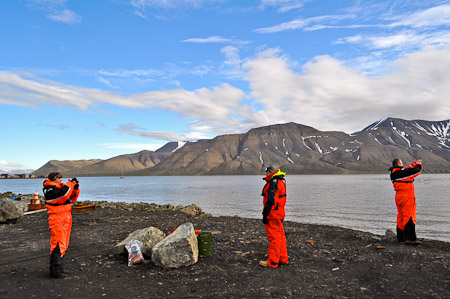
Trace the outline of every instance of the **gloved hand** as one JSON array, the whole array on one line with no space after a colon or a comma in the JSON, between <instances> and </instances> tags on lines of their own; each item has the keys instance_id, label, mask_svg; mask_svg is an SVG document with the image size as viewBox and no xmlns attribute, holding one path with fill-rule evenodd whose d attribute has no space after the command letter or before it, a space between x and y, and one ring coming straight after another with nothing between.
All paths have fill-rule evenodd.
<instances>
[{"instance_id":1,"label":"gloved hand","mask_svg":"<svg viewBox=\"0 0 450 299\"><path fill-rule=\"evenodd\" d=\"M265 225L266 223L267 225L268 221L267 217L263 217L262 221Z\"/></svg>"}]
</instances>

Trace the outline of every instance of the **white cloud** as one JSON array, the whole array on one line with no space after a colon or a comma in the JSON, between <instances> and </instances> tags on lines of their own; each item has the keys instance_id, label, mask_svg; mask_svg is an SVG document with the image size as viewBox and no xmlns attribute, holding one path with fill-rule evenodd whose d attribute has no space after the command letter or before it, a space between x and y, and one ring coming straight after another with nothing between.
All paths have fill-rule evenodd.
<instances>
[{"instance_id":1,"label":"white cloud","mask_svg":"<svg viewBox=\"0 0 450 299\"><path fill-rule=\"evenodd\" d=\"M165 145L164 143L158 144L145 144L125 143L107 143L103 144L100 144L106 148L111 149L120 149L139 150L147 150L154 151L160 148Z\"/></svg>"},{"instance_id":2,"label":"white cloud","mask_svg":"<svg viewBox=\"0 0 450 299\"><path fill-rule=\"evenodd\" d=\"M407 15L397 16L392 19L397 19L397 21L389 25L390 27L405 26L416 28L422 28L444 26L450 26L450 5L445 4L438 6L432 7L424 10L415 12Z\"/></svg>"},{"instance_id":3,"label":"white cloud","mask_svg":"<svg viewBox=\"0 0 450 299\"><path fill-rule=\"evenodd\" d=\"M272 123L283 123L291 121L308 125L324 130L343 130L348 132L359 131L365 123L384 117L390 116L414 119L440 120L450 118L450 103L446 96L450 91L450 46L443 49L430 48L409 55L393 64L391 73L369 77L346 66L339 61L328 56L319 56L305 65L302 74L295 73L289 69L289 61L275 57L251 60L243 66L247 69L252 91L251 97L265 108L255 114L251 121L260 125Z\"/></svg>"},{"instance_id":4,"label":"white cloud","mask_svg":"<svg viewBox=\"0 0 450 299\"><path fill-rule=\"evenodd\" d=\"M142 18L147 19L147 14L150 9L153 12L159 12L163 10L168 10L173 11L185 9L198 9L210 4L219 3L224 1L222 0L130 0L130 5L135 9L134 13L138 16Z\"/></svg>"},{"instance_id":5,"label":"white cloud","mask_svg":"<svg viewBox=\"0 0 450 299\"><path fill-rule=\"evenodd\" d=\"M39 10L47 12L47 18L57 22L68 24L72 24L81 23L82 17L72 10L66 8L66 4L67 0L26 0L28 7Z\"/></svg>"},{"instance_id":6,"label":"white cloud","mask_svg":"<svg viewBox=\"0 0 450 299\"><path fill-rule=\"evenodd\" d=\"M220 37L222 36L210 36L212 37L204 38L191 38L183 40L182 42L201 43L228 43L232 41L231 39Z\"/></svg>"},{"instance_id":7,"label":"white cloud","mask_svg":"<svg viewBox=\"0 0 450 299\"><path fill-rule=\"evenodd\" d=\"M119 87L117 86L112 85L110 81L102 77L98 77L98 81L104 84L109 87L117 89L119 89Z\"/></svg>"},{"instance_id":8,"label":"white cloud","mask_svg":"<svg viewBox=\"0 0 450 299\"><path fill-rule=\"evenodd\" d=\"M241 67L241 60L239 54L239 49L235 47L231 46L227 46L223 48L222 47L221 51L225 56L226 58L221 67L222 72L226 73L224 74L228 76L229 76L233 78L241 78L243 77L243 73Z\"/></svg>"},{"instance_id":9,"label":"white cloud","mask_svg":"<svg viewBox=\"0 0 450 299\"><path fill-rule=\"evenodd\" d=\"M0 160L0 166L2 170L6 170L7 171L21 169L25 168L25 166L19 163L13 162L9 162L4 160Z\"/></svg>"},{"instance_id":10,"label":"white cloud","mask_svg":"<svg viewBox=\"0 0 450 299\"><path fill-rule=\"evenodd\" d=\"M303 7L304 3L308 1L309 0L261 0L261 5L259 6L263 9L264 9L268 7L279 7L278 10L280 12L287 12L291 10L296 9Z\"/></svg>"},{"instance_id":11,"label":"white cloud","mask_svg":"<svg viewBox=\"0 0 450 299\"><path fill-rule=\"evenodd\" d=\"M225 84L210 88L202 88L194 90L175 89L134 94L126 94L73 86L45 80L25 74L14 74L0 71L0 103L33 106L56 105L67 106L85 110L107 104L134 109L147 108L156 108L172 112L189 121L186 133L152 132L130 125L123 125L118 130L123 133L150 138L175 141L197 139L202 136L242 132L254 127L276 123L294 122L309 125L321 130L342 130L348 132L357 131L374 120L389 116L411 119L441 120L450 118L450 102L448 98L450 91L450 44L442 47L427 47L422 50L409 54L389 65L389 73L370 76L346 65L341 61L326 55L316 57L304 65L301 72L294 71L292 67L295 63L282 55L279 49L268 49L243 64L243 69L246 73L245 78L251 90L249 94L238 88ZM225 51L236 54L234 49L230 48Z\"/></svg>"},{"instance_id":12,"label":"white cloud","mask_svg":"<svg viewBox=\"0 0 450 299\"><path fill-rule=\"evenodd\" d=\"M64 9L64 10L56 12L54 12L46 17L48 18L55 21L67 24L70 24L81 23L82 18L73 11L72 10Z\"/></svg>"},{"instance_id":13,"label":"white cloud","mask_svg":"<svg viewBox=\"0 0 450 299\"><path fill-rule=\"evenodd\" d=\"M55 128L59 130L66 130L72 128L68 125L62 124L37 124L40 126L46 127L50 127Z\"/></svg>"},{"instance_id":14,"label":"white cloud","mask_svg":"<svg viewBox=\"0 0 450 299\"><path fill-rule=\"evenodd\" d=\"M204 44L209 43L225 43L237 45L245 45L250 43L250 41L232 39L219 36L210 36L212 37L202 38L191 38L183 40L180 42L191 43L202 43Z\"/></svg>"},{"instance_id":15,"label":"white cloud","mask_svg":"<svg viewBox=\"0 0 450 299\"><path fill-rule=\"evenodd\" d=\"M100 70L99 69L98 74L105 76L112 77L120 77L124 78L135 77L147 77L160 76L164 75L164 72L158 70L152 69L141 69L127 70L123 69L121 70L108 71L106 70Z\"/></svg>"},{"instance_id":16,"label":"white cloud","mask_svg":"<svg viewBox=\"0 0 450 299\"><path fill-rule=\"evenodd\" d=\"M450 42L450 31L443 31L419 33L414 31L408 30L385 35L357 35L343 38L336 42L337 43L343 42L357 44L369 49L378 50L390 49L405 52L410 52L414 50L422 48L426 46L433 45L439 46L444 45Z\"/></svg>"},{"instance_id":17,"label":"white cloud","mask_svg":"<svg viewBox=\"0 0 450 299\"><path fill-rule=\"evenodd\" d=\"M132 0L130 4L138 9L144 9L148 7L170 8L176 8L182 6L190 5L195 6L199 6L203 3L207 1L204 0Z\"/></svg>"},{"instance_id":18,"label":"white cloud","mask_svg":"<svg viewBox=\"0 0 450 299\"><path fill-rule=\"evenodd\" d=\"M330 27L337 28L337 26L326 26L322 24L317 24L315 23L330 22L334 22L345 19L354 18L354 15L327 15L323 16L320 16L308 18L300 19L293 20L269 27L261 28L253 30L259 33L275 33L290 30L294 30L301 29L306 31L310 31L322 29Z\"/></svg>"},{"instance_id":19,"label":"white cloud","mask_svg":"<svg viewBox=\"0 0 450 299\"><path fill-rule=\"evenodd\" d=\"M274 33L291 30L299 30L310 31L328 29L377 28L394 29L398 27L405 27L411 29L426 29L442 27L450 25L450 5L446 4L432 7L423 10L419 10L405 15L396 15L392 12L387 16L380 12L389 10L384 3L383 5L371 5L364 8L357 6L347 9L348 14L340 15L328 15L305 18L299 18L291 21L285 22L269 27L259 28L253 31L260 33ZM370 7L371 20L375 16L373 23L367 23L365 12ZM339 22L349 19L353 19L355 23L351 24L339 24ZM278 3L283 1L270 0L266 1ZM374 10L379 10L380 14L374 14ZM395 9L395 5L391 9Z\"/></svg>"},{"instance_id":20,"label":"white cloud","mask_svg":"<svg viewBox=\"0 0 450 299\"><path fill-rule=\"evenodd\" d=\"M184 134L176 133L172 132L158 131L147 131L143 128L132 124L121 124L116 131L122 133L145 138L161 140L170 141L192 141L202 139L209 139L210 136L200 132L191 132ZM113 146L117 146L117 144L113 144ZM159 148L163 145L159 145L158 148Z\"/></svg>"}]
</instances>

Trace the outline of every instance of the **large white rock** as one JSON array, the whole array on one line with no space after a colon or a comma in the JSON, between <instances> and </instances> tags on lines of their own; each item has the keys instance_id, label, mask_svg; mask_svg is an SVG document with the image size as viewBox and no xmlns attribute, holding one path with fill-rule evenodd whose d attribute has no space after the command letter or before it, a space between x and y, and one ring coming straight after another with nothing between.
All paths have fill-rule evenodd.
<instances>
[{"instance_id":1,"label":"large white rock","mask_svg":"<svg viewBox=\"0 0 450 299\"><path fill-rule=\"evenodd\" d=\"M116 253L119 254L127 253L126 248L125 250L125 245L132 240L137 240L143 243L141 250L144 255L150 257L152 253L152 248L159 242L165 238L165 233L158 229L154 227L150 227L138 230L137 230L128 235L128 237L116 245Z\"/></svg>"},{"instance_id":2,"label":"large white rock","mask_svg":"<svg viewBox=\"0 0 450 299\"><path fill-rule=\"evenodd\" d=\"M154 264L158 266L169 268L178 268L195 264L198 260L198 242L195 233L193 223L185 223L178 227L173 233L169 235L153 247L151 257Z\"/></svg>"},{"instance_id":3,"label":"large white rock","mask_svg":"<svg viewBox=\"0 0 450 299\"><path fill-rule=\"evenodd\" d=\"M24 210L22 206L20 204L16 204L15 201L12 200L8 198L0 198L0 223L14 223L18 222L23 219L22 218L24 214Z\"/></svg>"}]
</instances>

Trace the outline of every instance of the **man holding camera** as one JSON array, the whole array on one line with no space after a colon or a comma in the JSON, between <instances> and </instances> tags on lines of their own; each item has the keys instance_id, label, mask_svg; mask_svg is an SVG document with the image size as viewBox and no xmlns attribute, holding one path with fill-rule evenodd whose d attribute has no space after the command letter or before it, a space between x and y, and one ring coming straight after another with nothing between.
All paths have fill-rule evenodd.
<instances>
[{"instance_id":1,"label":"man holding camera","mask_svg":"<svg viewBox=\"0 0 450 299\"><path fill-rule=\"evenodd\" d=\"M57 172L53 172L48 175L48 179L45 180L43 184L43 191L46 201L46 206L49 217L49 228L51 232L50 247L50 276L53 278L65 278L69 275L64 271L62 264L62 260L68 247L69 243L72 224L72 217L71 213L72 207L72 203L76 201L80 193L78 180L75 178L68 180L65 184L61 182L62 175Z\"/></svg>"},{"instance_id":2,"label":"man holding camera","mask_svg":"<svg viewBox=\"0 0 450 299\"><path fill-rule=\"evenodd\" d=\"M392 162L392 166L389 170L391 171L390 177L392 181L395 192L396 190L395 200L398 212L397 217L397 240L400 242L404 242L409 245L419 245L420 241L417 240L415 231L416 219L416 200L414 186L414 178L422 172L423 166L421 160L415 160L405 168L401 159L396 158Z\"/></svg>"}]
</instances>

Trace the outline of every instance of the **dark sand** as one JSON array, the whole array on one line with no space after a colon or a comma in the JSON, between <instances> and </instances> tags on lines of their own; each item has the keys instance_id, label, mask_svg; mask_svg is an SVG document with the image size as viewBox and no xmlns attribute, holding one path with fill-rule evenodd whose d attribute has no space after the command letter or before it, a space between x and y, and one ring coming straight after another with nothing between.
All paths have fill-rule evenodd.
<instances>
[{"instance_id":1,"label":"dark sand","mask_svg":"<svg viewBox=\"0 0 450 299\"><path fill-rule=\"evenodd\" d=\"M368 233L336 227L286 222L285 227L291 264L274 269L265 268L258 265L258 260L265 260L268 245L262 220L233 217L194 217L178 211L164 209L152 212L141 209L123 210L111 208L98 208L91 211L73 212L73 227L70 245L65 257L65 267L70 273L67 279L49 279L49 234L46 212L27 215L17 224L0 224L0 298L161 298L172 297L237 298L284 297L299 298L321 297L347 298L450 298L450 243L424 239L421 246L409 246ZM149 259L142 265L127 267L127 257L114 255L114 246L136 229L154 226L166 232L186 222L193 222L195 229L213 232L212 256L202 258L193 266L177 269L167 269L156 267Z\"/></svg>"}]
</instances>

